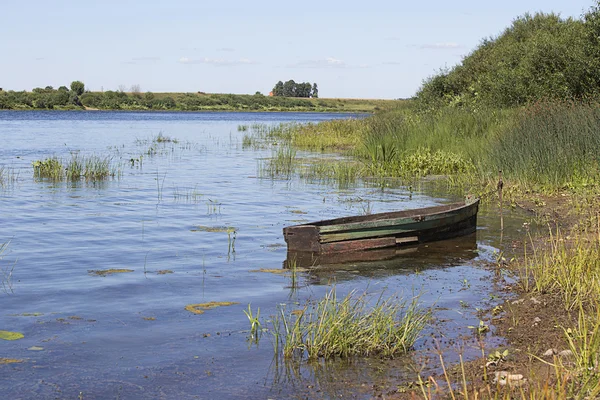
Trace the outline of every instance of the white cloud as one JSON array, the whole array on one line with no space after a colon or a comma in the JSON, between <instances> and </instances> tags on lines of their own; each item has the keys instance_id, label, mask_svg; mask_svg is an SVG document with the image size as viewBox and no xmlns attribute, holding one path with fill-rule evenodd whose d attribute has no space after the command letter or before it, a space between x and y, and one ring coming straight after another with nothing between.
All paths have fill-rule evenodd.
<instances>
[{"instance_id":1,"label":"white cloud","mask_svg":"<svg viewBox=\"0 0 600 400\"><path fill-rule=\"evenodd\" d=\"M249 59L245 58L241 58L237 60L231 60L219 58L213 59L215 58L203 58L193 59L186 57L181 57L178 61L182 64L206 64L218 66L231 66L246 65L255 64L255 62Z\"/></svg>"}]
</instances>

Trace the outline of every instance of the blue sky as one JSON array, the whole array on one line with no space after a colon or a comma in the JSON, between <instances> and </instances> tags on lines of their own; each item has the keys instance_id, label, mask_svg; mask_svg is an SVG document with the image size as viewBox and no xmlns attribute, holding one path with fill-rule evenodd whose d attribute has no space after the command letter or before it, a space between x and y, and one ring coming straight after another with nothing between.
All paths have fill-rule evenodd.
<instances>
[{"instance_id":1,"label":"blue sky","mask_svg":"<svg viewBox=\"0 0 600 400\"><path fill-rule=\"evenodd\" d=\"M426 78L442 68L455 65L478 45L483 38L498 35L518 16L539 11L559 13L563 17L578 17L593 5L593 1L572 0L440 1L347 1L305 0L301 2L275 1L133 0L86 0L24 1L0 0L0 86L6 90L30 90L35 87L68 85L72 80L82 80L90 90L114 90L139 85L142 91L172 92L268 93L277 81L317 82L321 97L364 98L403 98L412 96Z\"/></svg>"}]
</instances>

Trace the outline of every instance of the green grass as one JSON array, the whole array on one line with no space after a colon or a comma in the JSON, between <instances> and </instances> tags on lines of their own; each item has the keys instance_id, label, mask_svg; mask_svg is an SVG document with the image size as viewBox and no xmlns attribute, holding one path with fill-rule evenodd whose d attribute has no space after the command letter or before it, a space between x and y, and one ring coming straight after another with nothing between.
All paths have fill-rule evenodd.
<instances>
[{"instance_id":1,"label":"green grass","mask_svg":"<svg viewBox=\"0 0 600 400\"><path fill-rule=\"evenodd\" d=\"M376 300L366 294L350 293L342 299L338 299L335 287L319 301L307 304L303 309L289 312L282 308L273 323L277 351L281 350L284 357L289 358L295 357L313 359L323 358L378 355L389 356L410 351L430 317L430 312L419 308L416 297L407 302L395 297L384 298L381 294Z\"/></svg>"},{"instance_id":2,"label":"green grass","mask_svg":"<svg viewBox=\"0 0 600 400\"><path fill-rule=\"evenodd\" d=\"M55 156L42 160L38 160L33 162L34 177L39 178L44 178L53 181L60 181L65 178L64 167L62 161Z\"/></svg>"},{"instance_id":3,"label":"green grass","mask_svg":"<svg viewBox=\"0 0 600 400\"><path fill-rule=\"evenodd\" d=\"M52 157L42 160L33 161L34 178L46 179L56 182L66 180L70 182L76 182L82 180L92 182L105 180L121 176L121 170L119 166L113 165L110 157L103 157L95 155L83 156L73 152L70 160L66 163L57 157Z\"/></svg>"}]
</instances>

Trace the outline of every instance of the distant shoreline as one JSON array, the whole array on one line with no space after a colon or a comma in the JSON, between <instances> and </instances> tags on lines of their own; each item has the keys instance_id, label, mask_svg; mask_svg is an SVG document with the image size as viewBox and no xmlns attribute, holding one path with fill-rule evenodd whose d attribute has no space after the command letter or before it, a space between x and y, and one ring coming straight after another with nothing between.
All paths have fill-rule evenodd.
<instances>
[{"instance_id":1,"label":"distant shoreline","mask_svg":"<svg viewBox=\"0 0 600 400\"><path fill-rule=\"evenodd\" d=\"M407 100L360 99L338 98L310 98L267 96L258 93L253 95L242 94L180 93L169 92L153 93L134 93L114 91L96 92L85 92L78 96L73 96L72 92L67 93L48 88L30 92L0 91L0 109L32 111L38 110L67 111L71 110L84 111L147 111L206 112L328 112L337 113L371 113L392 107Z\"/></svg>"}]
</instances>

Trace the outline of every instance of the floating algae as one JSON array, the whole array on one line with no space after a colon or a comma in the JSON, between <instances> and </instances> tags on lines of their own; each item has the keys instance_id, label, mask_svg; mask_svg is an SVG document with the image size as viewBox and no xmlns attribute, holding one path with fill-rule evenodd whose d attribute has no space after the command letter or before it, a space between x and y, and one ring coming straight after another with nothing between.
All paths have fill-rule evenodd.
<instances>
[{"instance_id":1,"label":"floating algae","mask_svg":"<svg viewBox=\"0 0 600 400\"><path fill-rule=\"evenodd\" d=\"M94 275L101 276L105 276L118 273L134 272L134 270L128 269L109 269L105 270L88 270L88 273Z\"/></svg>"},{"instance_id":2,"label":"floating algae","mask_svg":"<svg viewBox=\"0 0 600 400\"><path fill-rule=\"evenodd\" d=\"M18 340L24 338L24 337L23 333L0 330L0 339L5 340L10 340L10 341L14 340Z\"/></svg>"},{"instance_id":3,"label":"floating algae","mask_svg":"<svg viewBox=\"0 0 600 400\"><path fill-rule=\"evenodd\" d=\"M14 314L10 314L10 316L17 316L32 317L43 316L44 314L39 312L36 312L32 313L28 313Z\"/></svg>"},{"instance_id":4,"label":"floating algae","mask_svg":"<svg viewBox=\"0 0 600 400\"><path fill-rule=\"evenodd\" d=\"M197 232L201 231L206 232L221 232L230 234L235 232L238 230L234 227L222 226L212 227L204 226L200 225L195 228L190 230L193 232Z\"/></svg>"},{"instance_id":5,"label":"floating algae","mask_svg":"<svg viewBox=\"0 0 600 400\"><path fill-rule=\"evenodd\" d=\"M171 270L166 269L164 270L158 270L157 273L159 275L170 274L175 273Z\"/></svg>"},{"instance_id":6,"label":"floating algae","mask_svg":"<svg viewBox=\"0 0 600 400\"><path fill-rule=\"evenodd\" d=\"M0 364L7 364L16 363L20 363L24 362L24 360L16 359L4 358L0 358Z\"/></svg>"},{"instance_id":7,"label":"floating algae","mask_svg":"<svg viewBox=\"0 0 600 400\"><path fill-rule=\"evenodd\" d=\"M209 303L190 304L185 307L186 310L196 314L203 314L205 310L207 310L222 306L229 306L237 304L240 304L237 302L207 302Z\"/></svg>"}]
</instances>

